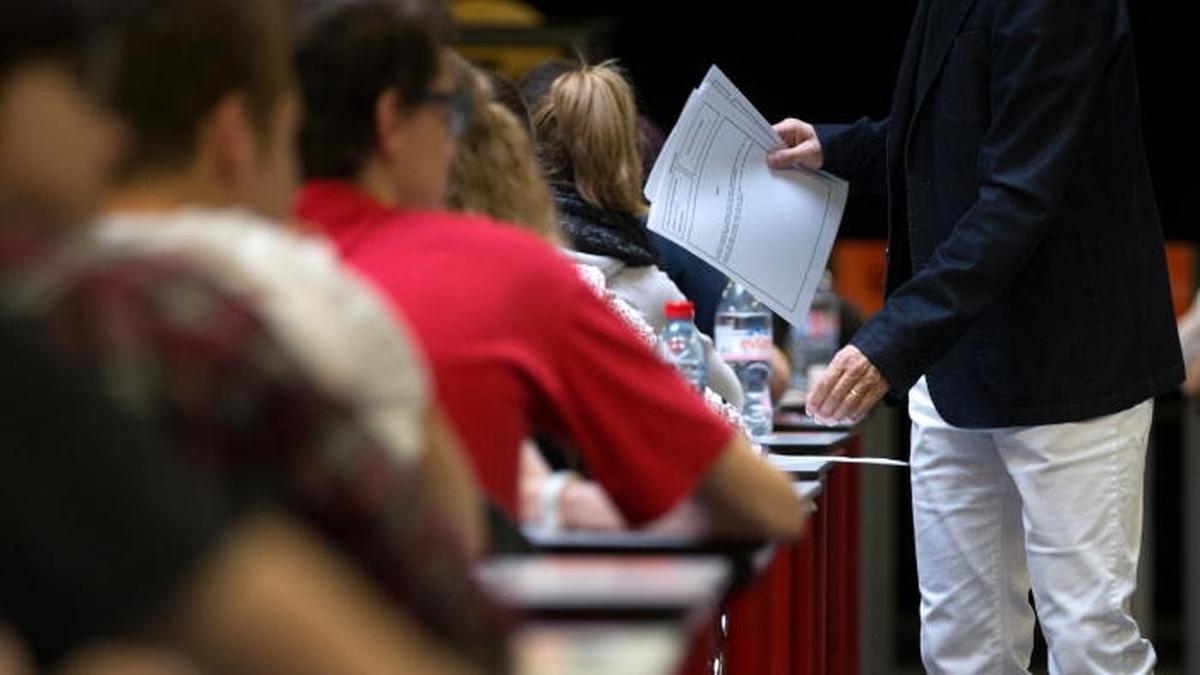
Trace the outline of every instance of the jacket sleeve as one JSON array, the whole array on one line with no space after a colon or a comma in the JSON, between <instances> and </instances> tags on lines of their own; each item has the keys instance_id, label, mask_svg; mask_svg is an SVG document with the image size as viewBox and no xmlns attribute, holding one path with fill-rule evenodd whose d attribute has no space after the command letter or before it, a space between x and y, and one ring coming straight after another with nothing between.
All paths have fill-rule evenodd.
<instances>
[{"instance_id":1,"label":"jacket sleeve","mask_svg":"<svg viewBox=\"0 0 1200 675\"><path fill-rule=\"evenodd\" d=\"M851 340L890 382L894 393L906 391L934 363L949 350L971 323L1008 289L1036 251L1051 226L1069 180L1080 159L1089 116L1100 96L1102 77L1128 37L1118 19L1118 3L1107 0L1000 1L993 23L990 72L991 123L980 144L977 165L978 192L972 205L956 223L951 235L935 250L927 266L892 294L884 308Z\"/></svg>"},{"instance_id":2,"label":"jacket sleeve","mask_svg":"<svg viewBox=\"0 0 1200 675\"><path fill-rule=\"evenodd\" d=\"M889 119L875 121L865 117L852 124L827 124L814 126L822 148L823 169L849 181L852 192L864 194L884 194L886 190L886 143Z\"/></svg>"}]
</instances>

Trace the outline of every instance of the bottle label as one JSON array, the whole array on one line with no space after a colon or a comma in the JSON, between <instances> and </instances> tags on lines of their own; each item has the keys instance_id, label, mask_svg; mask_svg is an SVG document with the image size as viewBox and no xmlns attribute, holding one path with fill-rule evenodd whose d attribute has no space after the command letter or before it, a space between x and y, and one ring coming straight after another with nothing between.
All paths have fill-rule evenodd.
<instances>
[{"instance_id":1,"label":"bottle label","mask_svg":"<svg viewBox=\"0 0 1200 675\"><path fill-rule=\"evenodd\" d=\"M764 361L769 362L772 356L773 344L770 333L757 330L748 330L725 326L716 326L715 331L715 341L718 353L724 361L736 363L758 361Z\"/></svg>"},{"instance_id":2,"label":"bottle label","mask_svg":"<svg viewBox=\"0 0 1200 675\"><path fill-rule=\"evenodd\" d=\"M839 333L840 327L839 315L835 312L814 309L809 312L807 317L806 334L812 337L822 337L835 336Z\"/></svg>"}]
</instances>

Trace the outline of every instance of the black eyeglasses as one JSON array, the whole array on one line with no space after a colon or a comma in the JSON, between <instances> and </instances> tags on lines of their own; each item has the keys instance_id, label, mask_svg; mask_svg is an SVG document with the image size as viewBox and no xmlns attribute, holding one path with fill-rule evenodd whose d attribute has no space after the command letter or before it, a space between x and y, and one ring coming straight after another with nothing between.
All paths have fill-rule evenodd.
<instances>
[{"instance_id":1,"label":"black eyeglasses","mask_svg":"<svg viewBox=\"0 0 1200 675\"><path fill-rule=\"evenodd\" d=\"M460 86L448 92L440 92L428 90L415 101L417 105L431 103L445 105L447 112L447 122L451 136L456 140L460 138L469 126L474 110L474 103L471 94L465 87Z\"/></svg>"}]
</instances>

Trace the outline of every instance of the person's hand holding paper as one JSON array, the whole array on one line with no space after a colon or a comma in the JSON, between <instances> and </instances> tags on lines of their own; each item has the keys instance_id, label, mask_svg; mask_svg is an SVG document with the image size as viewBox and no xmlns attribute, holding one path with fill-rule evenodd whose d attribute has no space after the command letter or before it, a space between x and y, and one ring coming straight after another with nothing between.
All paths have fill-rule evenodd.
<instances>
[{"instance_id":1,"label":"person's hand holding paper","mask_svg":"<svg viewBox=\"0 0 1200 675\"><path fill-rule=\"evenodd\" d=\"M768 164L774 169L787 169L798 165L814 170L822 169L823 162L823 152L817 135L812 125L793 118L788 118L774 125L774 129L787 147L771 152L768 156Z\"/></svg>"},{"instance_id":2,"label":"person's hand holding paper","mask_svg":"<svg viewBox=\"0 0 1200 675\"><path fill-rule=\"evenodd\" d=\"M715 65L689 98L648 179L644 194L651 205L647 228L676 243L751 291L757 298L793 325L802 325L829 258L848 194L848 183L836 176L792 162L785 171L771 170L766 157L784 148L786 140ZM789 133L794 140L803 136Z\"/></svg>"}]
</instances>

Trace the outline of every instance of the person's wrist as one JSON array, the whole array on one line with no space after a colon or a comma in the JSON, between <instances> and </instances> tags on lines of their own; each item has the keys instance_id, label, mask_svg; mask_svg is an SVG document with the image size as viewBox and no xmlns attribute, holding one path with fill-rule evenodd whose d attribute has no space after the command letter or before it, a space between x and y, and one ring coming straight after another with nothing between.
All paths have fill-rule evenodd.
<instances>
[{"instance_id":1,"label":"person's wrist","mask_svg":"<svg viewBox=\"0 0 1200 675\"><path fill-rule=\"evenodd\" d=\"M539 511L538 528L549 533L562 529L564 523L562 505L562 496L574 477L573 471L559 471L550 474L542 484L539 496Z\"/></svg>"}]
</instances>

